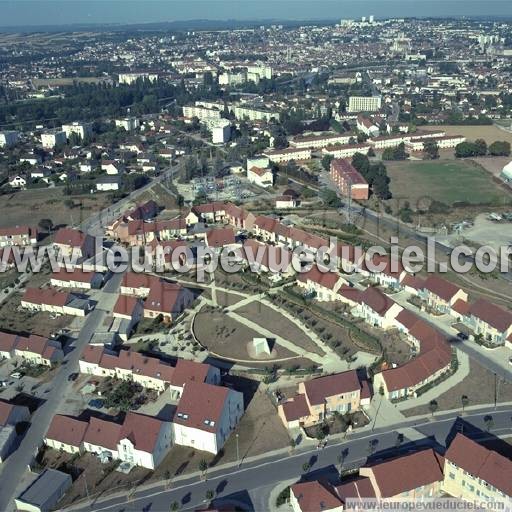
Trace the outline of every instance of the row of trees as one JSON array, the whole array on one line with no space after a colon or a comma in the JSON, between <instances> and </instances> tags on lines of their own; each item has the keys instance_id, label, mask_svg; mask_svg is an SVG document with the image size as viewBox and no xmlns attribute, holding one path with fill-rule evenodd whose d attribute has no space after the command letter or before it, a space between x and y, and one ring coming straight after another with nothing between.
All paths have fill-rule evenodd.
<instances>
[{"instance_id":1,"label":"row of trees","mask_svg":"<svg viewBox=\"0 0 512 512\"><path fill-rule=\"evenodd\" d=\"M455 149L455 154L457 158L463 158L483 156L489 155L492 156L509 156L511 152L511 146L509 142L505 141L495 141L488 146L485 140L481 139L478 139L473 142L468 142L468 141L458 144Z\"/></svg>"},{"instance_id":2,"label":"row of trees","mask_svg":"<svg viewBox=\"0 0 512 512\"><path fill-rule=\"evenodd\" d=\"M360 153L356 153L353 157L352 164L365 179L377 197L382 200L390 199L392 195L389 187L390 179L387 174L386 166L381 162L371 164L368 157Z\"/></svg>"}]
</instances>

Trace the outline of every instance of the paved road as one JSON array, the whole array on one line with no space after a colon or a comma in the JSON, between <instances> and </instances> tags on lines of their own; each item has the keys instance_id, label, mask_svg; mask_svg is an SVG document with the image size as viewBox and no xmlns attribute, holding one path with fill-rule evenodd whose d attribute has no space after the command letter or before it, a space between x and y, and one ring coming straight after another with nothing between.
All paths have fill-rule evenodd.
<instances>
[{"instance_id":1,"label":"paved road","mask_svg":"<svg viewBox=\"0 0 512 512\"><path fill-rule=\"evenodd\" d=\"M407 428L416 428L423 437L419 440L411 441L406 438L399 446L404 452L423 446L437 446L441 451L446 444L447 435L454 431L455 416L451 413L437 415L433 419L413 420L405 420L401 424L358 434L351 434L348 440L337 442L332 441L324 450L318 450L309 448L290 454L285 450L257 460L244 462L239 469L236 464L209 470L207 481L203 481L196 475L184 478L167 489L161 484L135 492L130 499L125 494L97 500L93 503L83 503L68 510L85 511L89 510L118 512L139 511L162 511L169 510L172 503L177 501L184 510L194 509L205 504L206 491L213 490L216 494L216 505L247 500L248 492L252 495L268 494L272 486L289 479L298 480L304 474L303 463L310 463L312 473L327 471L339 466L341 453L344 453L343 469L355 468L365 463L367 459L378 460L396 452L398 433ZM508 407L502 407L495 410L489 407L467 414L463 419L465 424L464 432L471 437L480 437L487 427L485 417L492 415L491 433L498 435L512 435L511 419L512 409ZM258 499L258 510L262 504L261 495ZM474 429L481 429L478 434Z\"/></svg>"}]
</instances>

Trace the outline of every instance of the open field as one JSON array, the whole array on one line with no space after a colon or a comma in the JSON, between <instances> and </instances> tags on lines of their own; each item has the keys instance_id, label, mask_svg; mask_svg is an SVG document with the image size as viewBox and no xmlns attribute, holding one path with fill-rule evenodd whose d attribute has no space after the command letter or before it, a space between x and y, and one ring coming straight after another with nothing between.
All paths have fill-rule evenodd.
<instances>
[{"instance_id":1,"label":"open field","mask_svg":"<svg viewBox=\"0 0 512 512\"><path fill-rule=\"evenodd\" d=\"M40 219L47 218L51 219L55 225L64 224L78 224L96 212L102 209L110 204L106 194L99 194L80 196L68 196L63 194L63 187L48 189L33 189L0 196L0 210L3 214L0 218L0 227L7 227L17 225L37 225ZM73 200L76 206L69 209L64 203L67 199Z\"/></svg>"},{"instance_id":2,"label":"open field","mask_svg":"<svg viewBox=\"0 0 512 512\"><path fill-rule=\"evenodd\" d=\"M461 135L466 137L470 141L480 138L485 140L489 144L497 140L512 142L512 132L508 132L500 129L496 126L492 125L478 126L464 126L454 125L442 126L437 125L433 126L421 126L421 130L430 131L435 131L444 130L447 135Z\"/></svg>"},{"instance_id":3,"label":"open field","mask_svg":"<svg viewBox=\"0 0 512 512\"><path fill-rule=\"evenodd\" d=\"M290 360L293 364L300 356L290 351L276 343L273 348L272 357L264 357L263 354L254 359L250 354L248 348L254 337L259 337L260 334L228 316L221 311L217 310L211 311L209 307L204 309L196 315L193 328L196 338L210 351L218 355L227 359L249 360L269 364L275 359L294 358Z\"/></svg>"},{"instance_id":4,"label":"open field","mask_svg":"<svg viewBox=\"0 0 512 512\"><path fill-rule=\"evenodd\" d=\"M292 342L297 346L309 352L315 353L324 356L324 352L298 327L279 313L259 302L254 304L254 302L235 310L238 314L263 326L273 333L283 338Z\"/></svg>"},{"instance_id":5,"label":"open field","mask_svg":"<svg viewBox=\"0 0 512 512\"><path fill-rule=\"evenodd\" d=\"M439 406L439 411L461 408L461 399L462 395L466 395L469 399L469 405L490 404L494 404L494 391L495 387L494 376L491 372L474 361L470 359L470 374L458 384L446 392L441 395L436 399ZM498 381L497 392L498 402L508 402L512 401L512 383L502 380ZM424 414L428 414L430 411L428 404L408 409L402 412L406 417Z\"/></svg>"},{"instance_id":6,"label":"open field","mask_svg":"<svg viewBox=\"0 0 512 512\"><path fill-rule=\"evenodd\" d=\"M449 205L460 202L475 204L481 204L504 205L512 203L512 196L497 184L493 182L492 178L481 166L471 161L440 160L436 161L420 161L390 162L386 163L391 182L391 190L394 198L389 201L394 202L398 199L409 201L413 209L424 209L428 207L431 200L436 200Z\"/></svg>"}]
</instances>

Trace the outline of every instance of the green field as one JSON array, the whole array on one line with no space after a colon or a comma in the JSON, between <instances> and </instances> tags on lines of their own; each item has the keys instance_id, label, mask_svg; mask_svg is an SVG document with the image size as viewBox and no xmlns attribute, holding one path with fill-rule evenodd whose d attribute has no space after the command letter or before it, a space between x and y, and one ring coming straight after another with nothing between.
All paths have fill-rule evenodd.
<instances>
[{"instance_id":1,"label":"green field","mask_svg":"<svg viewBox=\"0 0 512 512\"><path fill-rule=\"evenodd\" d=\"M437 161L421 161L387 162L388 175L391 179L391 189L394 200L399 199L408 200L413 208L422 208L429 199L436 200L449 205L460 202L475 204L506 205L512 203L512 195L493 181L491 175L476 163L470 161L444 160Z\"/></svg>"}]
</instances>

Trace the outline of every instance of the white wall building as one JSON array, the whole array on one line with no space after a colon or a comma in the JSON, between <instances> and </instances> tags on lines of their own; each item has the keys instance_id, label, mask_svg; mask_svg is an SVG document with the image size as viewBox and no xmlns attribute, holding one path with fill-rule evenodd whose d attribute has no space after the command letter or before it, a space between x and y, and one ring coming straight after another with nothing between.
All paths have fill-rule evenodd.
<instances>
[{"instance_id":1,"label":"white wall building","mask_svg":"<svg viewBox=\"0 0 512 512\"><path fill-rule=\"evenodd\" d=\"M48 149L52 149L66 144L67 139L66 133L62 130L54 130L52 131L45 132L41 134L41 141L43 148Z\"/></svg>"},{"instance_id":2,"label":"white wall building","mask_svg":"<svg viewBox=\"0 0 512 512\"><path fill-rule=\"evenodd\" d=\"M381 107L382 100L380 96L362 97L364 96L349 96L349 104L346 112L352 113L363 112L371 112L378 111Z\"/></svg>"}]
</instances>

